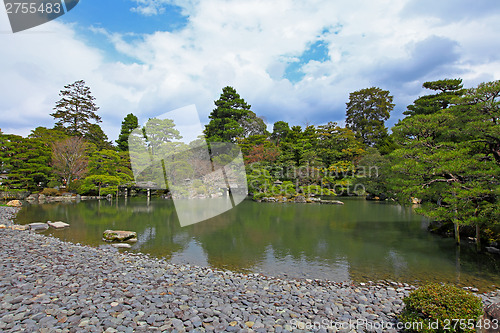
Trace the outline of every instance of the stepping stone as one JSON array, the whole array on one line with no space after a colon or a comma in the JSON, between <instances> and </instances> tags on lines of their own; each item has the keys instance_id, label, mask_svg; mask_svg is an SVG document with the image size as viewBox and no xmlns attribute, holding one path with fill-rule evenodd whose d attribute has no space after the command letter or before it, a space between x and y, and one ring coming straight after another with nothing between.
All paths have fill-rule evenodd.
<instances>
[{"instance_id":1,"label":"stepping stone","mask_svg":"<svg viewBox=\"0 0 500 333\"><path fill-rule=\"evenodd\" d=\"M30 230L40 231L47 230L49 227L47 223L42 223L36 222L38 223L32 223L28 224Z\"/></svg>"},{"instance_id":2,"label":"stepping stone","mask_svg":"<svg viewBox=\"0 0 500 333\"><path fill-rule=\"evenodd\" d=\"M55 229L60 229L65 228L70 226L70 225L64 222L60 221L55 221L57 222L48 222L47 224L51 227Z\"/></svg>"},{"instance_id":3,"label":"stepping stone","mask_svg":"<svg viewBox=\"0 0 500 333\"><path fill-rule=\"evenodd\" d=\"M121 231L108 230L104 231L103 236L104 240L109 241L116 241L120 242L129 241L133 241L133 239L137 239L137 233L132 231Z\"/></svg>"}]
</instances>

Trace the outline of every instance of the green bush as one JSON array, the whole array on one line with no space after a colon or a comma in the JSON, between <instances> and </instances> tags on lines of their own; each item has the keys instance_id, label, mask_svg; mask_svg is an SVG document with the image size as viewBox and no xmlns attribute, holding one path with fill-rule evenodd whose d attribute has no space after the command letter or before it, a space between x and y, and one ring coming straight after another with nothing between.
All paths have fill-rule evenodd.
<instances>
[{"instance_id":1,"label":"green bush","mask_svg":"<svg viewBox=\"0 0 500 333\"><path fill-rule=\"evenodd\" d=\"M404 298L405 307L399 318L402 323L404 323L407 332L475 332L475 326L479 318L482 314L482 303L481 299L471 293L452 285L444 285L432 283L421 287L410 293L408 297Z\"/></svg>"},{"instance_id":2,"label":"green bush","mask_svg":"<svg viewBox=\"0 0 500 333\"><path fill-rule=\"evenodd\" d=\"M263 198L264 197L269 197L272 195L265 193L254 193L253 198L255 200L259 200Z\"/></svg>"},{"instance_id":3,"label":"green bush","mask_svg":"<svg viewBox=\"0 0 500 333\"><path fill-rule=\"evenodd\" d=\"M58 196L60 195L59 191L53 188L45 188L39 193L47 196Z\"/></svg>"}]
</instances>

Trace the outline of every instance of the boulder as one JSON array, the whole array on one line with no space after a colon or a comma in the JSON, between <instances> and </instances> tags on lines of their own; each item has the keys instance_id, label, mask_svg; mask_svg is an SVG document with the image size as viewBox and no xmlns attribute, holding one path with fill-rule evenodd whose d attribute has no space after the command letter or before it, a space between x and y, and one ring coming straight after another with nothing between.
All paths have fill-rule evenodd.
<instances>
[{"instance_id":1,"label":"boulder","mask_svg":"<svg viewBox=\"0 0 500 333\"><path fill-rule=\"evenodd\" d=\"M38 194L33 194L29 195L26 199L26 201L30 202L30 203L34 202L38 200Z\"/></svg>"},{"instance_id":2,"label":"boulder","mask_svg":"<svg viewBox=\"0 0 500 333\"><path fill-rule=\"evenodd\" d=\"M103 239L106 241L115 241L120 242L137 240L137 233L132 231L123 231L105 230L103 234Z\"/></svg>"},{"instance_id":3,"label":"boulder","mask_svg":"<svg viewBox=\"0 0 500 333\"><path fill-rule=\"evenodd\" d=\"M7 206L14 207L21 207L22 205L21 201L17 200L12 200L7 203Z\"/></svg>"},{"instance_id":4,"label":"boulder","mask_svg":"<svg viewBox=\"0 0 500 333\"><path fill-rule=\"evenodd\" d=\"M294 201L297 203L306 203L306 198L304 196L300 195L299 195L295 197Z\"/></svg>"},{"instance_id":5,"label":"boulder","mask_svg":"<svg viewBox=\"0 0 500 333\"><path fill-rule=\"evenodd\" d=\"M116 248L131 248L131 245L126 243L115 243L113 244L110 245Z\"/></svg>"},{"instance_id":6,"label":"boulder","mask_svg":"<svg viewBox=\"0 0 500 333\"><path fill-rule=\"evenodd\" d=\"M60 229L65 228L70 226L70 225L66 223L61 221L51 222L50 221L46 223L51 227L55 229Z\"/></svg>"},{"instance_id":7,"label":"boulder","mask_svg":"<svg viewBox=\"0 0 500 333\"><path fill-rule=\"evenodd\" d=\"M43 231L48 229L49 227L50 226L46 223L42 223L38 222L36 223L32 223L28 224L30 230L39 231Z\"/></svg>"},{"instance_id":8,"label":"boulder","mask_svg":"<svg viewBox=\"0 0 500 333\"><path fill-rule=\"evenodd\" d=\"M481 320L482 324L483 325L479 325L477 332L484 333L489 333L498 332L498 325L491 325L494 323L500 323L500 303L493 303L488 306L484 309L484 313Z\"/></svg>"}]
</instances>

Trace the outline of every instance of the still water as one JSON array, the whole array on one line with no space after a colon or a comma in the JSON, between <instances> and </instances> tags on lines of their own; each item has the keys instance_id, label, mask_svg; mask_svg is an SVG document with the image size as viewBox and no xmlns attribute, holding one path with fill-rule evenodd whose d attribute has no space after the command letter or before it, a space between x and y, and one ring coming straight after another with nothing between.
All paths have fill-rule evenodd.
<instances>
[{"instance_id":1,"label":"still water","mask_svg":"<svg viewBox=\"0 0 500 333\"><path fill-rule=\"evenodd\" d=\"M32 205L23 208L17 216L17 223L22 224L41 221L65 221L72 226L63 230L49 230L44 232L64 240L95 246L103 245L102 234L105 229L137 231L138 241L131 249L167 259L174 263L181 263L279 276L361 282L371 280L388 279L411 283L435 281L449 282L488 290L493 285L500 286L500 256L488 254L475 254L473 246L455 247L452 239L446 239L426 232L428 220L413 212L413 208L355 198L340 198L346 205L256 203L247 199L232 210L206 221L184 227L180 227L172 200L152 199L148 204L145 198L133 198L126 201L122 198L111 202L104 200L65 204Z\"/></svg>"}]
</instances>

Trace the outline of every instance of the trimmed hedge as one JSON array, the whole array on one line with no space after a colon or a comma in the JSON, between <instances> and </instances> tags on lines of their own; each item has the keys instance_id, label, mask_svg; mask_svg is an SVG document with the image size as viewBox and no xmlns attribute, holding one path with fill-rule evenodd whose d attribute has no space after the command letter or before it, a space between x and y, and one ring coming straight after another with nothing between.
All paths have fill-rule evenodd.
<instances>
[{"instance_id":1,"label":"trimmed hedge","mask_svg":"<svg viewBox=\"0 0 500 333\"><path fill-rule=\"evenodd\" d=\"M469 292L452 285L445 285L433 283L421 287L410 293L408 297L404 298L405 307L399 318L402 323L405 323L406 332L475 332L476 323L483 312L481 299Z\"/></svg>"}]
</instances>

